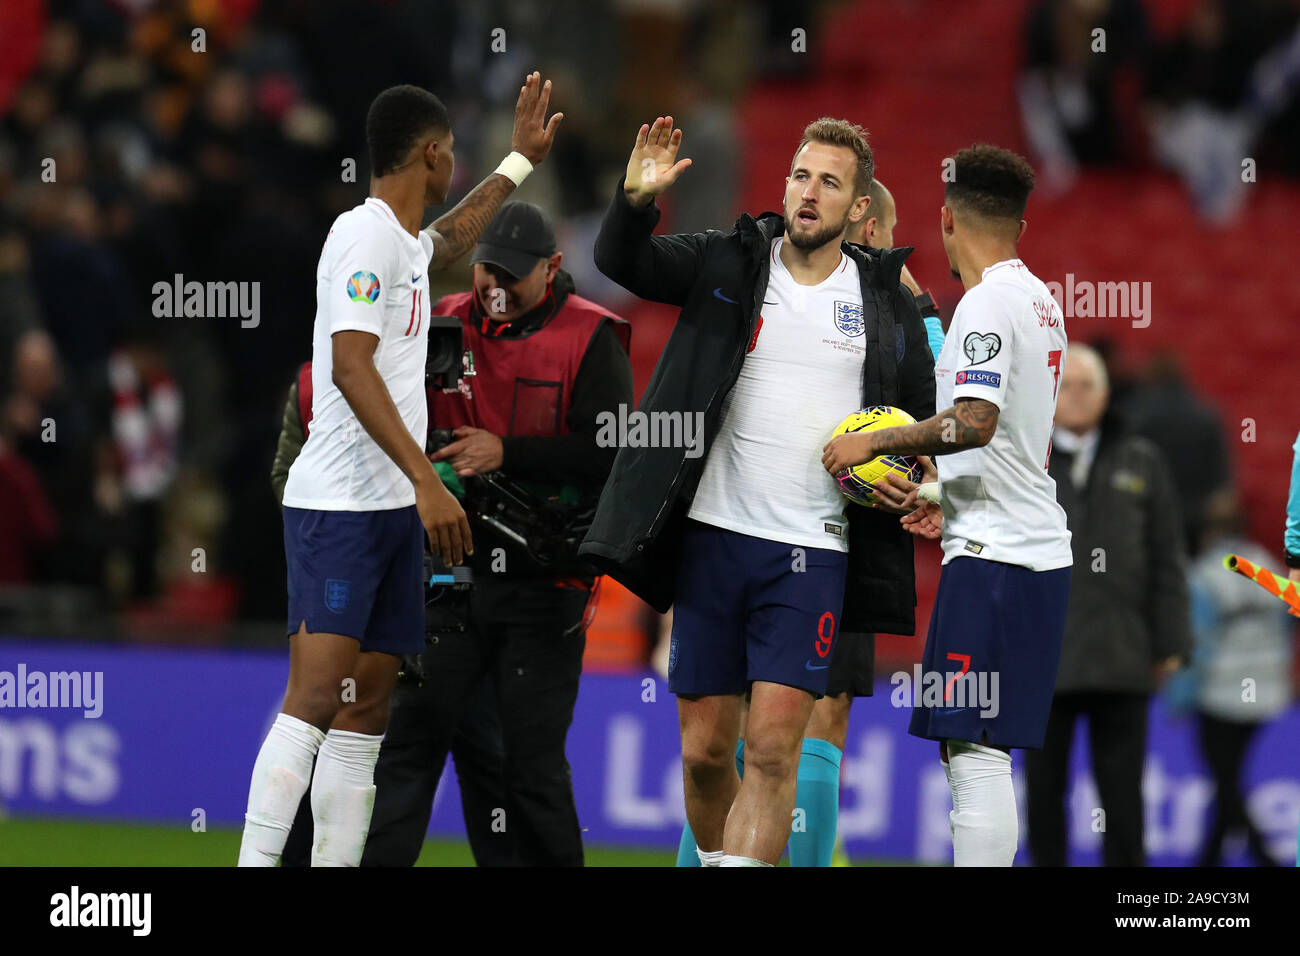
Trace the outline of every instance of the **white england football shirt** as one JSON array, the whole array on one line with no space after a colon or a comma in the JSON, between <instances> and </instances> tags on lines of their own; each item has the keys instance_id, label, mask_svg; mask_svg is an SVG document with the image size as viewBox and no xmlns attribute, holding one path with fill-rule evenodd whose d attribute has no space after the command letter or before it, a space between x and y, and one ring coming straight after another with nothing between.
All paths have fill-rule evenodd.
<instances>
[{"instance_id":1,"label":"white england football shirt","mask_svg":"<svg viewBox=\"0 0 1300 956\"><path fill-rule=\"evenodd\" d=\"M821 462L822 450L838 423L861 406L865 334L858 265L846 255L829 277L816 286L798 285L780 259L781 237L772 244L769 280L760 313L758 330L743 361L737 383L724 399L720 429L710 449L688 517L739 533L800 546L848 552L846 500Z\"/></svg>"},{"instance_id":2,"label":"white england football shirt","mask_svg":"<svg viewBox=\"0 0 1300 956\"><path fill-rule=\"evenodd\" d=\"M374 196L337 218L325 242L317 268L317 310L314 327L312 369L312 420L307 441L289 470L283 498L284 506L331 511L374 511L400 508L415 504L414 489L409 479L368 434L333 381L332 334L349 329L370 332L379 338L373 360L408 431L423 450L427 435L427 405L424 385L430 308L427 275L433 244L426 233L413 236L401 226L389 205Z\"/></svg>"},{"instance_id":3,"label":"white england football shirt","mask_svg":"<svg viewBox=\"0 0 1300 956\"><path fill-rule=\"evenodd\" d=\"M1055 485L1047 470L1057 391L1068 345L1062 313L1045 285L1018 258L997 263L984 270L981 282L966 293L958 306L936 364L936 408L949 409L959 397L983 398L999 407L999 421L988 445L937 458L943 519L942 542L945 564L956 556L973 556L1043 571L1071 566L1072 557L1065 513L1056 500Z\"/></svg>"}]
</instances>

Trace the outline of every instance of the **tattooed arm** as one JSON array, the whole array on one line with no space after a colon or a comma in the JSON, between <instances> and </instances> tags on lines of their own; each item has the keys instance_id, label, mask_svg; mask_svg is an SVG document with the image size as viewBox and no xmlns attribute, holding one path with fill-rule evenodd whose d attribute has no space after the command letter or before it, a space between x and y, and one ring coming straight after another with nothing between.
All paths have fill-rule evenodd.
<instances>
[{"instance_id":1,"label":"tattooed arm","mask_svg":"<svg viewBox=\"0 0 1300 956\"><path fill-rule=\"evenodd\" d=\"M444 269L472 249L482 231L492 219L515 187L514 182L505 175L493 172L451 210L424 229L433 241L433 253L429 267L430 272Z\"/></svg>"},{"instance_id":2,"label":"tattooed arm","mask_svg":"<svg viewBox=\"0 0 1300 956\"><path fill-rule=\"evenodd\" d=\"M871 432L846 433L835 437L824 447L823 464L832 475L885 454L940 456L986 445L995 434L999 413L998 406L986 400L974 398L959 398L954 406L922 422Z\"/></svg>"},{"instance_id":3,"label":"tattooed arm","mask_svg":"<svg viewBox=\"0 0 1300 956\"><path fill-rule=\"evenodd\" d=\"M515 180L495 171L485 179L456 206L425 229L433 241L433 253L429 268L430 272L444 269L471 249L484 229L516 186ZM517 101L512 136L512 150L521 154L534 166L540 164L549 152L563 115L557 112L548 121L546 117L551 91L551 80L542 82L540 74L535 71L526 77Z\"/></svg>"}]
</instances>

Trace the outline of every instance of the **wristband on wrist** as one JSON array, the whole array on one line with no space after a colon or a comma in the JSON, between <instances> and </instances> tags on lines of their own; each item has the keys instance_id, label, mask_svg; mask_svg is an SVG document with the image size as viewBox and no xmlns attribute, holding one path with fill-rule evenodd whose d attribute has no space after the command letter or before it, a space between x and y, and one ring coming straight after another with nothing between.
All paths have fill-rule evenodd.
<instances>
[{"instance_id":1,"label":"wristband on wrist","mask_svg":"<svg viewBox=\"0 0 1300 956\"><path fill-rule=\"evenodd\" d=\"M922 317L933 316L938 316L939 312L936 304L929 290L925 290L921 295L915 297L915 303Z\"/></svg>"},{"instance_id":2,"label":"wristband on wrist","mask_svg":"<svg viewBox=\"0 0 1300 956\"><path fill-rule=\"evenodd\" d=\"M527 158L517 151L513 151L502 160L494 172L509 178L518 187L533 170L534 166Z\"/></svg>"}]
</instances>

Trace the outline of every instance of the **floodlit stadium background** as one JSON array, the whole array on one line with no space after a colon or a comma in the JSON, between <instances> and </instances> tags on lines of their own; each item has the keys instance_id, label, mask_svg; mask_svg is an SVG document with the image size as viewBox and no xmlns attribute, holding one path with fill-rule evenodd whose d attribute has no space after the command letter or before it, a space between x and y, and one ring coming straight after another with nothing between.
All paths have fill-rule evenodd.
<instances>
[{"instance_id":1,"label":"floodlit stadium background","mask_svg":"<svg viewBox=\"0 0 1300 956\"><path fill-rule=\"evenodd\" d=\"M552 154L517 195L552 211L578 291L631 319L638 395L672 326L673 310L631 299L594 271L590 245L639 123L671 112L694 164L666 199L663 232L727 228L739 212L774 208L803 124L821 115L842 116L869 128L879 176L899 202L895 243L916 246L909 266L949 319L961 290L949 277L937 232L942 157L977 140L1025 151L1040 174L1021 254L1036 274L1069 290L1083 283L1133 283L1148 292L1146 315L1066 316L1070 337L1105 349L1116 398L1168 452L1190 513L1213 489L1234 485L1249 516L1250 536L1281 561L1280 540L1295 416L1300 127L1295 68L1282 59L1256 135L1225 160L1225 133L1262 59L1293 35L1300 13L1290 0L1112 0L1100 53L1088 19L1057 14L1072 3L1007 0L477 2L7 0L0 10L0 628L0 668L103 671L105 713L95 720L65 711L0 711L0 863L231 863L255 750L278 705L288 662L281 637L284 589L281 525L268 477L285 394L297 364L309 357L316 260L329 222L367 192L362 120L372 95L394 82L420 83L449 104L456 134L455 202L507 152L513 100L524 72L537 68L556 85L551 107L567 113ZM670 862L683 816L674 701L651 667L658 617L608 579L588 643L585 680L568 748L588 844L653 852L592 852L594 863ZM844 764L841 833L854 860L939 862L948 857L946 786L930 747L905 735L906 710L889 707L888 688L856 705ZM1209 790L1189 722L1156 702L1144 788L1151 863L1190 863L1203 835ZM1278 858L1294 857L1300 801L1300 715L1295 707L1263 733L1246 770L1250 808ZM132 349L163 404L180 395L180 417L159 423L142 460L116 438L110 368L121 349ZM260 319L154 318L152 287L180 273L188 280L260 282ZM1062 151L1033 107L1036 77L1083 61L1094 123ZM877 668L882 678L917 661L940 568L937 546L918 547L919 637L881 637ZM1077 746L1070 805L1072 860L1098 861L1085 747ZM426 862L466 862L454 786L442 788ZM1176 135L1160 119L1199 103L1229 118L1208 133ZM1179 36L1210 31L1201 57L1180 56ZM442 293L467 286L465 265L445 274Z\"/></svg>"}]
</instances>

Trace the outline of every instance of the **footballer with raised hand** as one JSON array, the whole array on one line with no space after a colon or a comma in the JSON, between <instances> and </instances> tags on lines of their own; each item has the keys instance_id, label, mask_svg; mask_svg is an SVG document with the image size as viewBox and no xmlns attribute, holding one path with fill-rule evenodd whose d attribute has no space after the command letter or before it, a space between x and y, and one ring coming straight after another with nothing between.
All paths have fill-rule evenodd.
<instances>
[{"instance_id":1,"label":"footballer with raised hand","mask_svg":"<svg viewBox=\"0 0 1300 956\"><path fill-rule=\"evenodd\" d=\"M288 586L289 679L283 706L259 752L252 773L239 866L276 866L301 799L310 784L314 827L313 866L359 866L374 800L374 770L388 719L388 704L403 654L417 654L424 648L424 536L449 567L473 551L467 517L424 453L428 426L425 378L430 311L428 272L445 267L471 248L500 205L549 150L562 114L546 119L551 84L535 72L527 77L516 104L512 151L498 168L451 211L421 231L424 208L445 202L454 166L452 130L446 108L431 92L409 85L389 88L374 98L365 123L372 170L369 199L335 220L318 261L312 368L312 429L287 478L282 502Z\"/></svg>"},{"instance_id":2,"label":"footballer with raised hand","mask_svg":"<svg viewBox=\"0 0 1300 956\"><path fill-rule=\"evenodd\" d=\"M827 429L853 409L890 403L922 419L934 412L933 360L912 294L899 283L899 268L910 250L871 250L843 242L846 226L865 215L874 162L862 128L827 117L807 125L785 182L783 214L742 215L731 230L654 237L659 214L655 201L691 164L676 158L683 134L667 116L642 126L596 243L594 260L602 272L636 295L682 309L640 405L641 413L699 416L704 447L621 446L580 554L662 612L674 607L668 686L678 697L686 809L703 866L775 866L789 838L804 731L815 699L824 694L836 633L841 629L912 633L915 604L911 538L892 514L847 506L838 485L818 464ZM734 763L746 692L751 696L745 727L745 774L742 782ZM813 758L838 767L839 751L827 748Z\"/></svg>"},{"instance_id":3,"label":"footballer with raised hand","mask_svg":"<svg viewBox=\"0 0 1300 956\"><path fill-rule=\"evenodd\" d=\"M1069 532L1047 468L1057 389L1067 346L1063 317L1046 286L1018 258L1017 245L1025 230L1024 211L1035 178L1024 158L994 146L978 145L958 151L941 212L941 235L952 271L965 288L936 365L936 406L945 410L913 425L836 436L826 447L823 462L832 475L885 454L938 456L940 506L918 498L918 488L893 487L881 493L898 505L919 507L901 520L907 525L942 526L943 568L923 659L924 672L945 674L944 700L915 709L909 732L937 741L954 800L951 822L955 865L1011 866L1018 843L1018 817L1012 783L1010 748L1041 748L1050 710L1063 637L1072 561ZM997 677L996 701L977 701L969 690L981 673Z\"/></svg>"},{"instance_id":4,"label":"footballer with raised hand","mask_svg":"<svg viewBox=\"0 0 1300 956\"><path fill-rule=\"evenodd\" d=\"M831 760L816 761L809 758L828 750L832 758L844 752L853 698L873 696L875 675L875 634L842 629L832 653L825 696L816 701L805 733L804 756L799 769L798 805L807 814L802 831L792 832L789 847L791 866L830 866L834 862L838 823L839 769ZM846 241L881 250L894 248L894 231L898 223L897 208L892 192L874 174L868 193L870 201L863 219L850 223L845 234ZM904 263L899 279L913 294L927 331L931 352L938 356L945 336L932 296L923 291ZM921 536L937 538L939 531L914 523L908 529ZM895 504L883 493L875 507L893 511ZM923 457L926 480L933 477L933 464Z\"/></svg>"},{"instance_id":5,"label":"footballer with raised hand","mask_svg":"<svg viewBox=\"0 0 1300 956\"><path fill-rule=\"evenodd\" d=\"M874 694L875 634L841 629L832 648L825 695L815 701L805 732L797 775L797 804L804 814L803 826L791 831L788 848L791 867L827 867L833 865L837 839L840 763L846 742L852 699ZM845 240L878 250L892 249L897 217L894 196L874 173L867 191L868 203L863 218L849 221L844 234ZM924 295L905 264L901 265L900 282L913 292L927 330L932 354L938 354L944 333L931 297ZM677 867L700 866L698 850L689 822L684 825L677 858ZM744 739L737 747L737 773L744 775ZM932 474L932 463L923 459L927 477ZM871 507L893 508L884 501ZM919 534L922 528L914 524L910 529Z\"/></svg>"}]
</instances>

